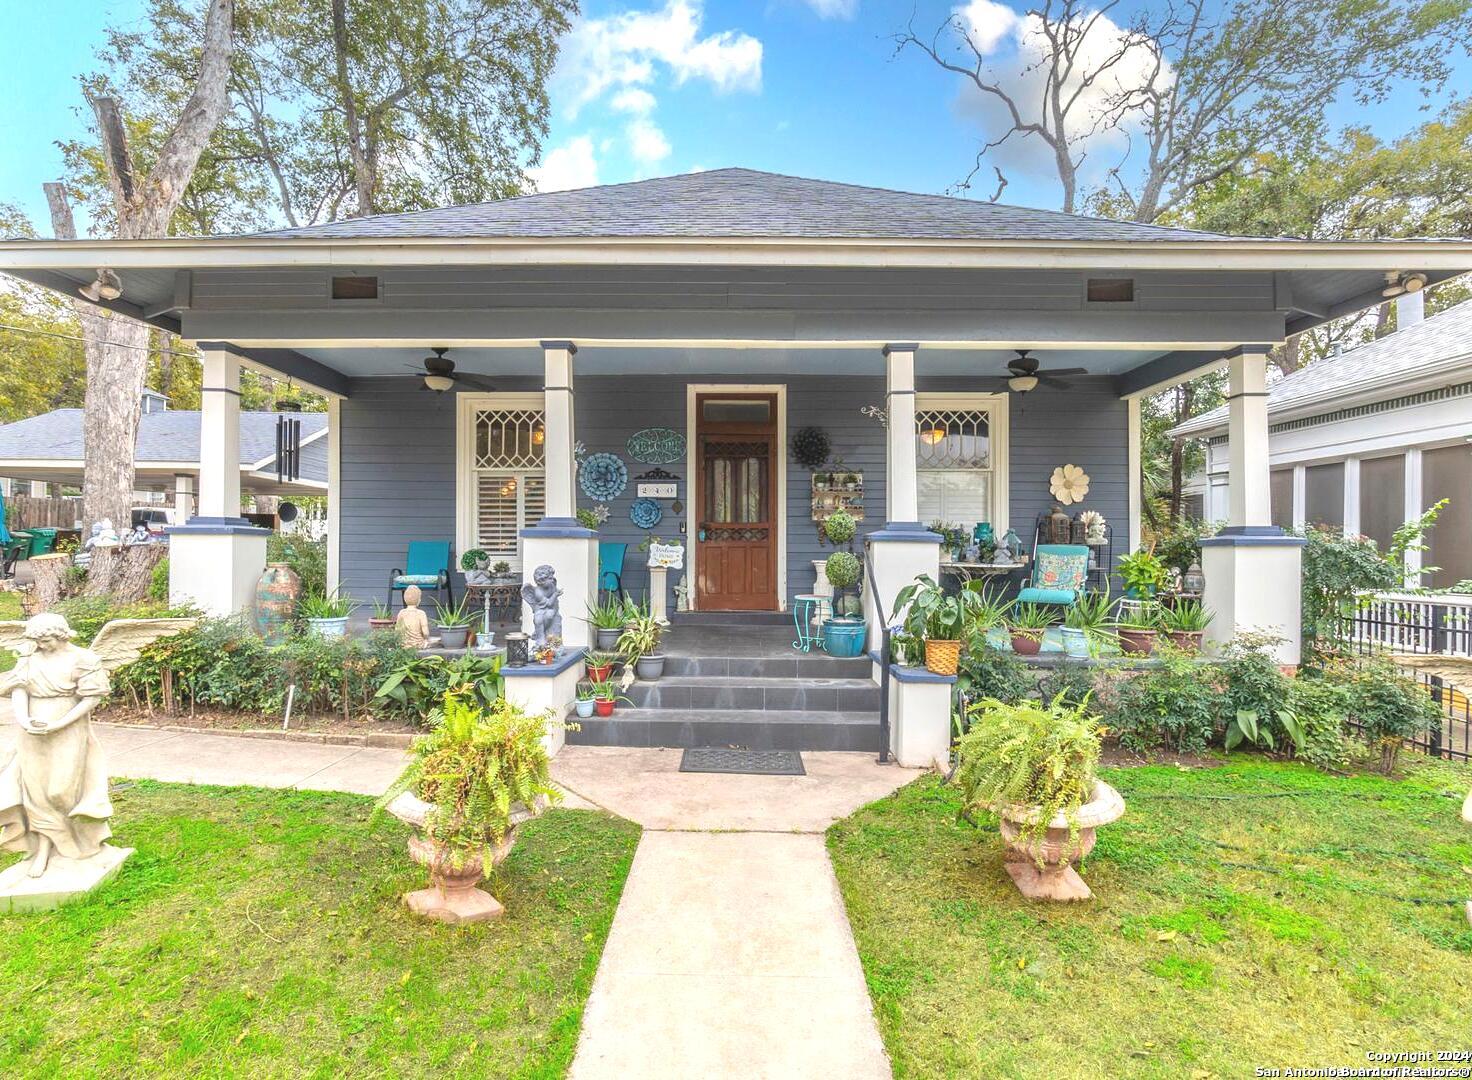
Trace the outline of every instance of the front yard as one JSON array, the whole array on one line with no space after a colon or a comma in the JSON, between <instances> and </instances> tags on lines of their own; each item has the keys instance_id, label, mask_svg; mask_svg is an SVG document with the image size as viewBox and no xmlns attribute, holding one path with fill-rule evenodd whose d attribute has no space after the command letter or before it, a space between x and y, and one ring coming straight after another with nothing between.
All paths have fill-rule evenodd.
<instances>
[{"instance_id":1,"label":"front yard","mask_svg":"<svg viewBox=\"0 0 1472 1080\"><path fill-rule=\"evenodd\" d=\"M926 777L832 827L829 844L880 1025L898 1077L1135 1075L1167 1077L1249 1076L1253 1067L1363 1065L1374 1051L1467 1049L1467 1002L1472 999L1472 932L1461 904L1472 895L1472 830L1458 819L1472 771L1405 754L1402 779L1330 776L1310 768L1239 755L1214 768L1142 767L1101 771L1128 801L1126 817L1100 830L1098 846L1082 871L1097 899L1082 905L1037 905L1021 899L1005 874L995 819L958 820L959 795L935 777Z\"/></svg>"},{"instance_id":2,"label":"front yard","mask_svg":"<svg viewBox=\"0 0 1472 1080\"><path fill-rule=\"evenodd\" d=\"M561 1076L572 1059L584 1004L638 840L638 826L601 813L556 809L524 827L514 852L489 886L509 909L501 922L459 929L421 922L408 913L399 896L425 879L404 853L404 827L388 817L370 824L371 800L346 795L118 782L115 789L117 843L138 848L119 877L90 898L50 914L0 917L0 1076L155 1075L364 1076L368 1075Z\"/></svg>"}]
</instances>

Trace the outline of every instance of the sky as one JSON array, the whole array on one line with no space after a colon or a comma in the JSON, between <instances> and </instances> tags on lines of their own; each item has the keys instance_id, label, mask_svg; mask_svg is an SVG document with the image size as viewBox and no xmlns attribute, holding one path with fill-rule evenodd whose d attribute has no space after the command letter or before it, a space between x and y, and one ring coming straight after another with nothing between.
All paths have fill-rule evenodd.
<instances>
[{"instance_id":1,"label":"sky","mask_svg":"<svg viewBox=\"0 0 1472 1080\"><path fill-rule=\"evenodd\" d=\"M582 16L565 40L552 88L553 123L535 179L542 190L615 182L733 165L919 192L947 193L970 170L980 140L999 132L997 115L964 91L962 82L913 51L896 56L892 36L913 16L917 28L934 29L957 5L1014 79L1021 79L1019 11L998 0L967 0L961 5L912 0L584 0ZM77 76L93 68L105 27L137 20L143 0L0 0L6 33L0 40L0 202L16 202L44 232L46 212L40 185L62 171L56 141L85 134ZM1037 151L1020 144L1006 146L999 157L1010 177L1002 202L1057 208L1059 189ZM1345 101L1333 113L1335 124L1362 123L1386 139L1400 135L1427 117L1417 95L1401 95L1369 110ZM994 185L989 169L972 195L986 198ZM1458 81L1472 85L1472 64L1463 57ZM1105 143L1093 157L1103 163L1116 148Z\"/></svg>"}]
</instances>

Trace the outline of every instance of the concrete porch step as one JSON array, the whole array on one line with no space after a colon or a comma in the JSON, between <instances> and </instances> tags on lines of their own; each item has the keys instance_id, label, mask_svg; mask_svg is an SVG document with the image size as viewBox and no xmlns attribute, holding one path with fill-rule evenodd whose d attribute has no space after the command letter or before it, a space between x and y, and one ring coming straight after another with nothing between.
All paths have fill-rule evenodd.
<instances>
[{"instance_id":1,"label":"concrete porch step","mask_svg":"<svg viewBox=\"0 0 1472 1080\"><path fill-rule=\"evenodd\" d=\"M753 749L783 749L821 751L861 751L877 753L881 745L878 714L793 711L641 709L620 704L612 718L574 718L580 729L567 732L567 743L578 745L687 748L732 746Z\"/></svg>"},{"instance_id":2,"label":"concrete porch step","mask_svg":"<svg viewBox=\"0 0 1472 1080\"><path fill-rule=\"evenodd\" d=\"M669 612L670 623L675 626L765 626L792 625L793 616L790 612L774 611L722 611L680 612Z\"/></svg>"},{"instance_id":3,"label":"concrete porch step","mask_svg":"<svg viewBox=\"0 0 1472 1080\"><path fill-rule=\"evenodd\" d=\"M665 665L666 676L716 676L795 679L834 678L866 679L872 677L873 665L867 657L839 658L819 652L803 654L789 648L786 655L766 656L682 655L676 652L673 643Z\"/></svg>"},{"instance_id":4,"label":"concrete porch step","mask_svg":"<svg viewBox=\"0 0 1472 1080\"><path fill-rule=\"evenodd\" d=\"M634 682L625 693L633 706L641 709L797 711L812 712L870 712L879 709L879 686L870 678L767 678L747 676L667 675L659 680Z\"/></svg>"}]
</instances>

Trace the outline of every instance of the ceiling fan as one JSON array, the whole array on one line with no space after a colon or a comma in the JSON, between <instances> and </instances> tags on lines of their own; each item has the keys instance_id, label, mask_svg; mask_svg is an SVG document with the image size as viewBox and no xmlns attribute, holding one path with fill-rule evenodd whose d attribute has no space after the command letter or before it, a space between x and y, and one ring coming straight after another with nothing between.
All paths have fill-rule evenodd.
<instances>
[{"instance_id":1,"label":"ceiling fan","mask_svg":"<svg viewBox=\"0 0 1472 1080\"><path fill-rule=\"evenodd\" d=\"M1054 388L1066 389L1067 385L1062 377L1087 374L1087 369L1080 367L1049 369L1040 369L1038 360L1028 355L1032 350L1017 350L1017 356L1007 364L1009 375L1006 380L1009 390L1019 393L1025 393L1034 389L1040 382Z\"/></svg>"},{"instance_id":2,"label":"ceiling fan","mask_svg":"<svg viewBox=\"0 0 1472 1080\"><path fill-rule=\"evenodd\" d=\"M422 362L423 382L422 389L442 393L453 388L457 382L469 387L484 390L494 390L495 386L488 380L475 374L457 373L455 363L444 355L449 351L448 347L430 347L434 355L425 357ZM408 365L412 371L422 370L412 365Z\"/></svg>"},{"instance_id":3,"label":"ceiling fan","mask_svg":"<svg viewBox=\"0 0 1472 1080\"><path fill-rule=\"evenodd\" d=\"M1385 274L1387 284L1382 291L1382 296L1386 298L1393 298L1409 293L1415 293L1421 291L1427 283L1426 275L1419 272L1406 273L1401 271L1392 271Z\"/></svg>"}]
</instances>

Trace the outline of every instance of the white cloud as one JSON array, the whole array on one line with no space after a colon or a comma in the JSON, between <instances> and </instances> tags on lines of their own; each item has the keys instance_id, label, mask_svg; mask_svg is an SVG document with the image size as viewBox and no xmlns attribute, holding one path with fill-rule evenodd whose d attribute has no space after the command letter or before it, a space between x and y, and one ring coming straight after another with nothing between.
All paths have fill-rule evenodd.
<instances>
[{"instance_id":1,"label":"white cloud","mask_svg":"<svg viewBox=\"0 0 1472 1080\"><path fill-rule=\"evenodd\" d=\"M626 12L604 18L581 20L563 41L552 91L570 117L614 87L637 87L652 84L660 67L667 69L678 85L693 80L707 81L718 92L757 91L761 84L762 42L741 31L727 30L701 35L704 12L701 0L666 0L663 7L652 11Z\"/></svg>"},{"instance_id":2,"label":"white cloud","mask_svg":"<svg viewBox=\"0 0 1472 1080\"><path fill-rule=\"evenodd\" d=\"M597 164L591 138L585 135L575 137L546 154L542 164L528 170L539 191L546 192L593 186L598 184Z\"/></svg>"},{"instance_id":3,"label":"white cloud","mask_svg":"<svg viewBox=\"0 0 1472 1080\"><path fill-rule=\"evenodd\" d=\"M806 0L807 5L822 19L851 19L856 16L858 5L858 0Z\"/></svg>"},{"instance_id":4,"label":"white cloud","mask_svg":"<svg viewBox=\"0 0 1472 1080\"><path fill-rule=\"evenodd\" d=\"M630 153L633 158L642 165L656 165L670 155L672 148L663 132L657 124L645 117L639 117L630 121L626 127Z\"/></svg>"},{"instance_id":5,"label":"white cloud","mask_svg":"<svg viewBox=\"0 0 1472 1080\"><path fill-rule=\"evenodd\" d=\"M1167 61L1156 74L1157 55L1152 41L1130 41L1130 32L1092 10L1080 11L1077 21L1095 20L1077 47L1073 68L1064 85L1065 95L1083 87L1067 122L1067 133L1074 142L1074 153L1088 152L1087 168L1111 165L1117 158L1101 151L1126 149L1129 125L1100 131L1094 129L1122 94L1142 88L1154 78L1157 86L1169 85L1176 76ZM1019 15L1006 5L988 0L974 0L954 10L976 47L985 57L991 78L1016 101L1024 122L1041 121L1044 83L1050 70L1049 46L1039 14ZM1051 150L1038 139L1013 135L1005 144L992 150L987 159L1003 167L1034 175L1049 175L1053 170ZM979 91L967 83L957 101L959 112L976 120L989 140L999 138L1013 122L1005 104L993 95ZM1122 57L1085 87L1082 82L1123 48Z\"/></svg>"},{"instance_id":6,"label":"white cloud","mask_svg":"<svg viewBox=\"0 0 1472 1080\"><path fill-rule=\"evenodd\" d=\"M647 91L636 87L631 87L620 91L612 97L609 103L611 108L618 111L639 115L647 115L653 111L657 103L655 97Z\"/></svg>"}]
</instances>

